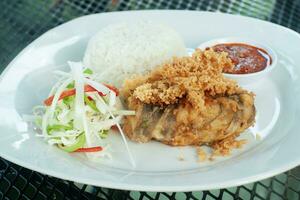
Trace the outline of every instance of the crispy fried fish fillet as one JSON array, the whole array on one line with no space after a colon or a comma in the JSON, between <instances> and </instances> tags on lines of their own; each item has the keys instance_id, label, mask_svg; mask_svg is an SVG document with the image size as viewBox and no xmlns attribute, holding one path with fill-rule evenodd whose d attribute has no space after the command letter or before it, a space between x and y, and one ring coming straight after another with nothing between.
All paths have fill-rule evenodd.
<instances>
[{"instance_id":1,"label":"crispy fried fish fillet","mask_svg":"<svg viewBox=\"0 0 300 200\"><path fill-rule=\"evenodd\" d=\"M210 49L205 51L197 50L191 57L175 58L172 62L164 64L145 76L139 76L125 81L122 91L122 95L127 108L137 111L135 116L126 116L124 120L124 133L131 139L138 142L147 142L153 139L171 145L191 145L214 144L227 138L235 137L252 125L255 117L254 96L253 94L239 87L235 81L225 78L222 74L223 68L229 68L233 67L231 60L228 58L226 53L217 53Z\"/></svg>"}]
</instances>

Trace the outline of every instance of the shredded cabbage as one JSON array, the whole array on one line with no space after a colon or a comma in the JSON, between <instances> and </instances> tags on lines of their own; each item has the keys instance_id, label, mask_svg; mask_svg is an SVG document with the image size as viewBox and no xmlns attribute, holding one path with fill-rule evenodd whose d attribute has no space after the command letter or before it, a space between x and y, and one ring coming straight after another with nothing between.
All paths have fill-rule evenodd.
<instances>
[{"instance_id":1,"label":"shredded cabbage","mask_svg":"<svg viewBox=\"0 0 300 200\"><path fill-rule=\"evenodd\" d=\"M70 73L55 70L55 74L60 76L59 82L55 84L49 94L49 98L52 98L51 104L47 106L36 106L33 110L33 114L34 118L27 116L27 120L35 121L37 126L41 128L43 134L38 134L39 137L43 137L51 145L56 145L61 149L67 152L73 152L80 148L86 148L100 146L104 149L99 152L87 153L88 157L93 159L97 157L103 157L112 158L109 152L110 146L105 140L108 136L112 126L117 126L120 132L129 156L130 162L134 168L135 163L124 134L121 128L120 124L123 116L128 115L134 115L135 111L126 110L122 110L118 104L119 100L115 92L110 89L105 85L95 80L96 75L91 69L83 67L82 63L78 62L68 62L71 70ZM95 89L90 91L85 91L86 86Z\"/></svg>"}]
</instances>

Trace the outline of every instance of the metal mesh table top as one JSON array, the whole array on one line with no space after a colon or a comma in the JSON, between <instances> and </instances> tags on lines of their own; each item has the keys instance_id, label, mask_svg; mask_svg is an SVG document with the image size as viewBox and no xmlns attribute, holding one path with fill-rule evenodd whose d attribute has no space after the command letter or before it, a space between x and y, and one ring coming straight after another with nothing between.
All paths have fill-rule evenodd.
<instances>
[{"instance_id":1,"label":"metal mesh table top","mask_svg":"<svg viewBox=\"0 0 300 200\"><path fill-rule=\"evenodd\" d=\"M23 48L40 35L49 29L54 27L71 19L87 14L123 10L160 9L180 9L199 10L223 12L236 14L250 16L270 21L290 28L300 32L300 0L42 0L0 0L0 66L2 71L5 67ZM14 164L0 158L0 199L144 199L148 200L157 199L203 199L207 200L218 199L300 199L300 166L289 171L271 178L261 181L237 187L223 189L210 191L198 191L181 193L147 192L139 192L116 190L85 185L46 176Z\"/></svg>"}]
</instances>

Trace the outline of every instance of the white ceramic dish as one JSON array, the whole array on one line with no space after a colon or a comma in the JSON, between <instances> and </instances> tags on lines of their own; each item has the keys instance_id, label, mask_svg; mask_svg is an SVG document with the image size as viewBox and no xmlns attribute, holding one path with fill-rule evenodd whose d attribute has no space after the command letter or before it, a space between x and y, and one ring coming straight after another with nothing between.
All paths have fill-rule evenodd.
<instances>
[{"instance_id":1,"label":"white ceramic dish","mask_svg":"<svg viewBox=\"0 0 300 200\"><path fill-rule=\"evenodd\" d=\"M232 74L224 73L224 76L228 78L236 80L239 84L244 85L251 84L255 82L257 82L261 80L270 74L273 69L277 66L277 60L278 60L276 52L271 48L263 43L259 43L253 40L237 37L224 37L226 38L221 38L210 40L199 45L198 48L202 49L203 50L207 48L207 47L211 47L218 44L237 43L242 43L254 46L265 50L271 58L272 62L263 70L262 71L248 74Z\"/></svg>"},{"instance_id":2,"label":"white ceramic dish","mask_svg":"<svg viewBox=\"0 0 300 200\"><path fill-rule=\"evenodd\" d=\"M266 22L250 18L217 13L190 11L136 11L134 12L118 12L92 15L79 18L57 27L47 32L24 49L9 65L2 74L0 81L0 156L15 163L39 172L64 179L99 186L130 190L155 191L181 191L202 190L229 187L263 179L285 171L300 164L300 147L299 120L295 116L300 115L299 105L300 79L300 60L299 53L300 39L299 34L286 28ZM164 22L175 28L182 36L187 46L193 48L205 41L215 38L234 36L251 38L260 43L265 44L276 50L278 54L278 66L259 83L246 86L256 93L257 124L242 136L248 137L250 141L242 150L235 151L231 157L219 159L213 162L198 163L196 157L194 149L190 147L174 148L155 142L144 144L129 143L137 163L137 169L132 169L125 154L124 146L118 134L111 134L109 138L114 148L114 161L97 164L89 162L76 154L69 154L47 144L40 138L36 138L33 131L22 132L21 115L29 112L33 106L41 103L46 96L54 80L50 72L54 67L61 68L69 60L78 61L82 58L88 39L99 29L109 24L122 21L134 21L142 19L150 19L154 21ZM260 133L261 140L253 140L252 134ZM179 160L179 156L184 156L184 161Z\"/></svg>"}]
</instances>

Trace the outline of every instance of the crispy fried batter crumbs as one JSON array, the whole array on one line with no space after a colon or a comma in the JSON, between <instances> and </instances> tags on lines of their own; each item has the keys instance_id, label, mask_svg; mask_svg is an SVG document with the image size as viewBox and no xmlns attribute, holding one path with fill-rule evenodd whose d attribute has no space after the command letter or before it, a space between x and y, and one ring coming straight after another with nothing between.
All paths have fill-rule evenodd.
<instances>
[{"instance_id":1,"label":"crispy fried batter crumbs","mask_svg":"<svg viewBox=\"0 0 300 200\"><path fill-rule=\"evenodd\" d=\"M201 146L196 147L197 157L199 162L202 162L207 160L212 161L214 161L215 157L220 156L228 156L230 155L232 150L235 149L239 149L243 147L247 142L247 140L245 139L240 140L236 140L236 136L231 136L231 137L223 139L224 140L217 141L209 145L213 149L212 153L207 153Z\"/></svg>"},{"instance_id":2,"label":"crispy fried batter crumbs","mask_svg":"<svg viewBox=\"0 0 300 200\"><path fill-rule=\"evenodd\" d=\"M236 140L236 136L232 136L223 140L212 143L211 146L213 149L212 157L217 156L226 156L230 155L232 149L236 148L237 149L242 148L243 145L247 143L247 140L245 139L240 140Z\"/></svg>"},{"instance_id":3,"label":"crispy fried batter crumbs","mask_svg":"<svg viewBox=\"0 0 300 200\"><path fill-rule=\"evenodd\" d=\"M225 95L229 95L241 92L242 90L235 81L225 78L222 74L222 70L225 68L232 68L233 66L231 61L224 52L220 53L214 52L212 49L204 51L197 49L191 57L174 58L172 62L164 64L153 71L149 74L143 77L138 77L134 79L126 80L124 85L126 86L123 90L123 96L128 97L134 89L133 96L142 102L147 104L166 105L176 103L179 99L185 95L187 95L190 102L195 106L199 107L199 102L204 102L205 95L215 96L220 94Z\"/></svg>"},{"instance_id":4,"label":"crispy fried batter crumbs","mask_svg":"<svg viewBox=\"0 0 300 200\"><path fill-rule=\"evenodd\" d=\"M196 147L197 155L199 163L200 162L206 161L207 159L207 154L202 147Z\"/></svg>"},{"instance_id":5,"label":"crispy fried batter crumbs","mask_svg":"<svg viewBox=\"0 0 300 200\"><path fill-rule=\"evenodd\" d=\"M227 53L215 52L211 49L203 51L197 49L192 56L187 57L173 58L172 62L166 63L145 75L134 77L126 80L120 94L124 98L129 109L133 109L137 112L135 116L125 117L124 130L127 136L132 139L139 142L146 142L152 139L155 139L169 145L177 146L196 145L198 161L213 160L215 156L222 156L229 155L233 148L240 148L247 142L244 140L237 141L236 138L243 131L253 124L255 115L254 98L254 94L239 87L237 83L233 80L225 78L222 73L223 69L233 67L232 61L227 57ZM213 152L208 154L198 145L207 145L211 147ZM150 126L144 127L142 122L143 116L150 120Z\"/></svg>"},{"instance_id":6,"label":"crispy fried batter crumbs","mask_svg":"<svg viewBox=\"0 0 300 200\"><path fill-rule=\"evenodd\" d=\"M182 149L179 149L179 153L178 158L179 161L185 161L185 159Z\"/></svg>"},{"instance_id":7,"label":"crispy fried batter crumbs","mask_svg":"<svg viewBox=\"0 0 300 200\"><path fill-rule=\"evenodd\" d=\"M258 133L256 133L255 138L257 141L261 140L261 135Z\"/></svg>"},{"instance_id":8,"label":"crispy fried batter crumbs","mask_svg":"<svg viewBox=\"0 0 300 200\"><path fill-rule=\"evenodd\" d=\"M178 158L179 161L184 161L185 160L183 155L179 155Z\"/></svg>"}]
</instances>

